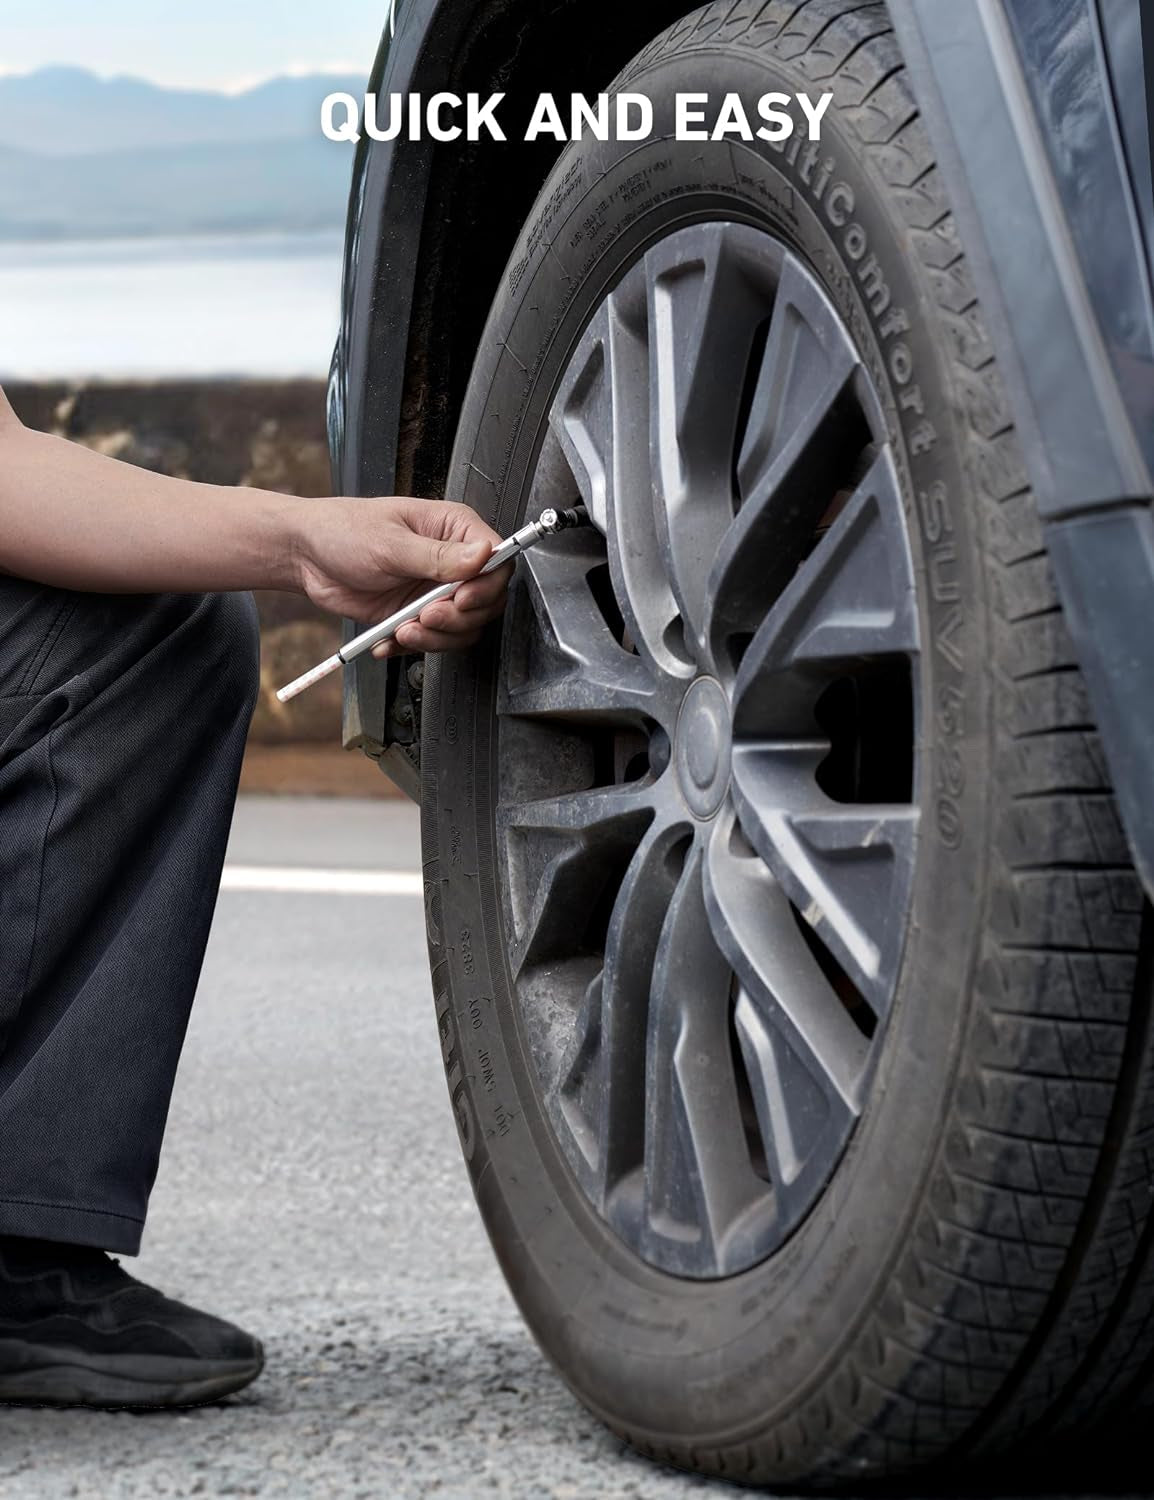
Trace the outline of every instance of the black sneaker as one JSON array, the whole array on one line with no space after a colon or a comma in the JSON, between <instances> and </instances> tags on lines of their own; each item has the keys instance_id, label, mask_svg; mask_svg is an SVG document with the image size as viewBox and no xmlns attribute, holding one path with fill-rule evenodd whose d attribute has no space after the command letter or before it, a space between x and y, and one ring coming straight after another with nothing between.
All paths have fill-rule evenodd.
<instances>
[{"instance_id":1,"label":"black sneaker","mask_svg":"<svg viewBox=\"0 0 1154 1500\"><path fill-rule=\"evenodd\" d=\"M108 1408L182 1407L216 1401L247 1386L263 1369L263 1351L259 1342L238 1328L168 1298L129 1276L116 1261L97 1250L26 1240L0 1239L0 1404L68 1405Z\"/></svg>"}]
</instances>

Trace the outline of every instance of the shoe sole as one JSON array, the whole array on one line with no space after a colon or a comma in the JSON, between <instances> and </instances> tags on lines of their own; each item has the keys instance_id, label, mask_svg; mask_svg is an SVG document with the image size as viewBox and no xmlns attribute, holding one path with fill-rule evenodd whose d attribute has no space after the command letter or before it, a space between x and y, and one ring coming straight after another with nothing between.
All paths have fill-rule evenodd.
<instances>
[{"instance_id":1,"label":"shoe sole","mask_svg":"<svg viewBox=\"0 0 1154 1500\"><path fill-rule=\"evenodd\" d=\"M78 1351L0 1340L0 1405L70 1406L109 1409L147 1409L188 1407L214 1403L248 1386L263 1370L263 1350L252 1360L209 1362L201 1359L123 1354L95 1358Z\"/></svg>"}]
</instances>

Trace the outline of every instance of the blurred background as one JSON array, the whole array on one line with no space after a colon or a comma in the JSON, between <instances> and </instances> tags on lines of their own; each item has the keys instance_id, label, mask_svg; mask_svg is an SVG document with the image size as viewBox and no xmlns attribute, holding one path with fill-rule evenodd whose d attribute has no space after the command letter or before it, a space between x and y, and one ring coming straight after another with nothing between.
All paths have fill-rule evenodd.
<instances>
[{"instance_id":1,"label":"blurred background","mask_svg":"<svg viewBox=\"0 0 1154 1500\"><path fill-rule=\"evenodd\" d=\"M388 14L389 0L327 0L324 6L285 6L277 0L202 0L194 7L158 7L153 0L56 0L42 10L8 5L0 38L0 379L24 421L154 470L222 483L263 485L304 495L330 489L324 426L324 383L337 327L343 226L354 148L325 140L319 127L320 101L333 89L362 93ZM385 793L390 787L371 764L339 750L339 683L332 681L284 709L271 690L334 648L336 626L293 597L262 596L264 688L244 774L247 790Z\"/></svg>"}]
</instances>

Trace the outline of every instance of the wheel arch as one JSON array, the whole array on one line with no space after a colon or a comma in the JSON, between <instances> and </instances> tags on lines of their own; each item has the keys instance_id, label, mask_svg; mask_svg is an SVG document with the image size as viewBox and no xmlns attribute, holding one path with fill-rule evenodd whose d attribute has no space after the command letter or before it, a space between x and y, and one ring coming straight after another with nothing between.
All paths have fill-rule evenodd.
<instances>
[{"instance_id":1,"label":"wheel arch","mask_svg":"<svg viewBox=\"0 0 1154 1500\"><path fill-rule=\"evenodd\" d=\"M418 493L437 495L443 486L456 418L476 347L496 286L525 218L562 147L551 139L529 143L517 139L544 80L555 95L602 90L647 40L694 7L690 0L643 0L623 11L613 0L561 0L525 11L519 0L418 0L401 10L396 37L383 40L369 87L380 92L505 92L500 119L510 138L505 143L450 144L361 142L350 199L341 331L333 380L345 408L333 455L345 484L376 487L385 479ZM398 420L392 433L372 400L387 385L400 394ZM356 400L358 379L368 399Z\"/></svg>"},{"instance_id":2,"label":"wheel arch","mask_svg":"<svg viewBox=\"0 0 1154 1500\"><path fill-rule=\"evenodd\" d=\"M448 87L457 92L506 92L501 116L509 141L433 152L402 375L403 391L395 476L406 492L439 497L443 492L456 425L475 352L502 274L525 221L562 148L550 138L528 143L518 138L544 82L555 96L602 91L646 42L672 22L696 8L690 0L642 0L623 15L615 0L560 0L552 6L533 8L527 20L520 5L480 6L462 39Z\"/></svg>"},{"instance_id":3,"label":"wheel arch","mask_svg":"<svg viewBox=\"0 0 1154 1500\"><path fill-rule=\"evenodd\" d=\"M383 40L368 87L375 92L505 92L500 119L509 137L505 143L452 144L360 142L349 202L340 331L330 380L329 425L334 484L341 493L443 495L454 432L472 362L498 283L523 223L562 146L550 139L529 144L517 138L544 83L555 94L600 92L642 46L672 22L696 8L692 0L642 0L624 8L614 0L560 0L527 8L518 0L413 0L399 7L395 35ZM377 664L360 663L346 675L344 743L377 757L399 737L387 722L397 686ZM390 755L389 770L415 795L415 785Z\"/></svg>"}]
</instances>

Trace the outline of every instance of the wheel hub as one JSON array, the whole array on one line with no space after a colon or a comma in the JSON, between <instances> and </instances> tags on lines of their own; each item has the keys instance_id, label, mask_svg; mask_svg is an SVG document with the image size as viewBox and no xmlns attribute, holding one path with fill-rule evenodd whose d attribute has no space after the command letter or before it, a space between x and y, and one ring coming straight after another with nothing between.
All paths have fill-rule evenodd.
<instances>
[{"instance_id":1,"label":"wheel hub","mask_svg":"<svg viewBox=\"0 0 1154 1500\"><path fill-rule=\"evenodd\" d=\"M735 1275L775 1252L823 1194L863 1108L894 993L909 919L919 811L916 775L918 618L905 512L881 403L846 326L813 274L766 232L717 222L676 230L625 272L592 317L560 378L528 506L566 506L580 495L594 524L527 554L513 583L500 664L497 836L503 921L521 1040L556 1138L587 1201L640 1259L669 1273L700 1278Z\"/></svg>"},{"instance_id":2,"label":"wheel hub","mask_svg":"<svg viewBox=\"0 0 1154 1500\"><path fill-rule=\"evenodd\" d=\"M703 676L695 680L686 693L678 719L674 742L674 755L681 792L687 804L696 817L706 821L715 816L724 799L729 783L732 732L729 702L724 690L713 677Z\"/></svg>"}]
</instances>

